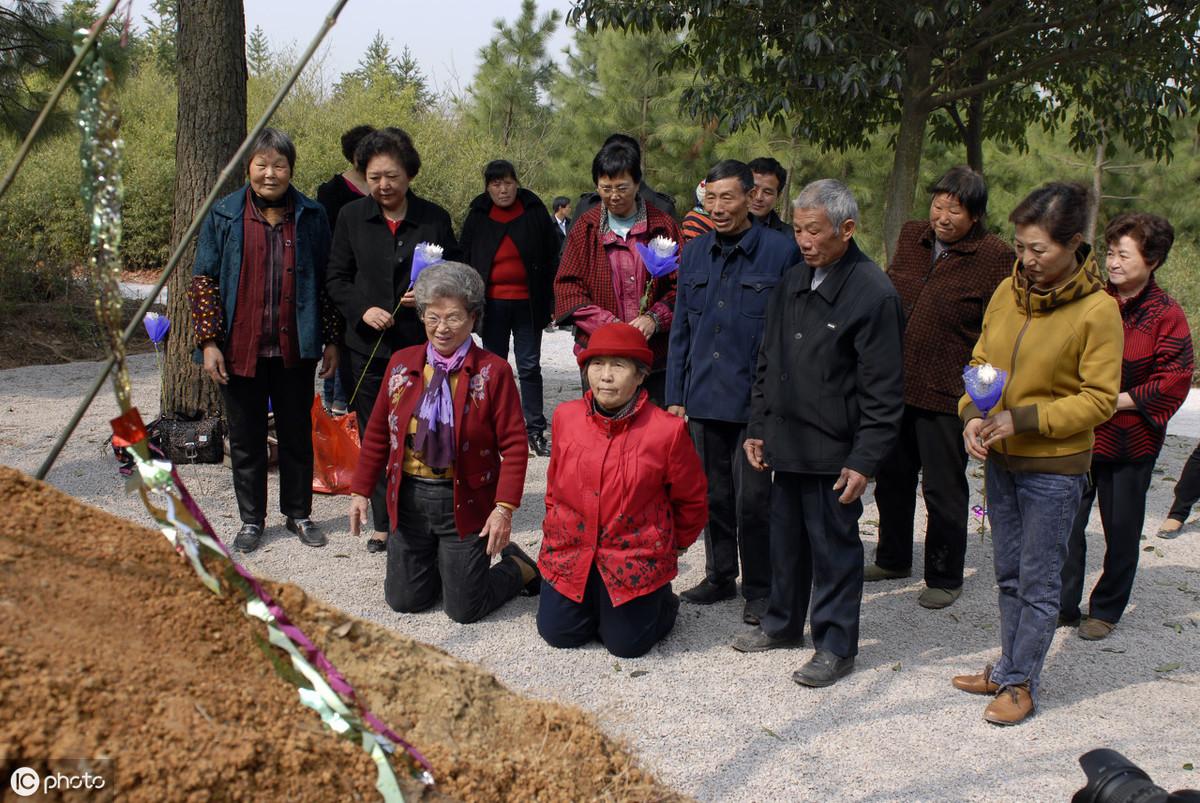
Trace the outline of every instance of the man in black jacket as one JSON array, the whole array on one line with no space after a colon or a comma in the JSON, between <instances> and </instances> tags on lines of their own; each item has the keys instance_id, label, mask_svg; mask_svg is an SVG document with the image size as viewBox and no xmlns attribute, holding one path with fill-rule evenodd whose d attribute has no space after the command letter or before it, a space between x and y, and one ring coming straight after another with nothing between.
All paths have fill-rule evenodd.
<instances>
[{"instance_id":1,"label":"man in black jacket","mask_svg":"<svg viewBox=\"0 0 1200 803\"><path fill-rule=\"evenodd\" d=\"M485 191L472 201L462 229L461 245L466 261L480 273L487 291L481 334L484 348L507 360L510 334L514 345L524 415L530 450L533 455L548 457L551 452L543 434L546 427L543 402L543 384L540 366L541 336L553 313L553 285L559 254L558 228L538 195L520 186L514 166L504 159L488 162L483 171Z\"/></svg>"},{"instance_id":2,"label":"man in black jacket","mask_svg":"<svg viewBox=\"0 0 1200 803\"><path fill-rule=\"evenodd\" d=\"M859 636L859 617L863 583L863 548L858 531L862 493L898 437L903 408L901 303L887 275L856 246L857 204L846 185L828 178L808 185L793 202L793 230L804 261L786 274L769 301L753 391L745 451L752 468L774 470L770 517L771 601L758 629L734 641L734 648L745 653L801 645L811 597L811 632L816 654L792 676L795 683L816 687L829 686L853 669Z\"/></svg>"}]
</instances>

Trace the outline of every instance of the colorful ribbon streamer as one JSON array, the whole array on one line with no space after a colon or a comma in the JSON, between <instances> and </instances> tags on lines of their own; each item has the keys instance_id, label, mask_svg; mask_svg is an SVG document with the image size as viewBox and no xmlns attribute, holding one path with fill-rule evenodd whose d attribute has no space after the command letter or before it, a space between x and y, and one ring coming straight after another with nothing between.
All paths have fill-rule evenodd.
<instances>
[{"instance_id":1,"label":"colorful ribbon streamer","mask_svg":"<svg viewBox=\"0 0 1200 803\"><path fill-rule=\"evenodd\" d=\"M318 713L325 724L338 735L358 742L377 765L376 787L386 802L403 803L404 799L389 758L400 744L413 775L427 785L434 783L430 764L417 750L389 729L360 702L353 688L327 658L288 618L259 582L231 556L197 506L170 462L151 458L145 426L132 402L122 337L123 301L119 291L123 188L121 174L123 144L119 136L120 117L111 74L98 45L76 75L80 101L81 160L83 168L82 192L90 220L90 266L98 293L97 318L117 364L112 383L122 415L112 421L115 442L126 444L137 468L128 479L128 490L136 490L165 536L190 565L207 588L221 596L225 585L236 585L247 599L246 612L266 623L269 643L291 658L291 679L298 687L301 702Z\"/></svg>"}]
</instances>

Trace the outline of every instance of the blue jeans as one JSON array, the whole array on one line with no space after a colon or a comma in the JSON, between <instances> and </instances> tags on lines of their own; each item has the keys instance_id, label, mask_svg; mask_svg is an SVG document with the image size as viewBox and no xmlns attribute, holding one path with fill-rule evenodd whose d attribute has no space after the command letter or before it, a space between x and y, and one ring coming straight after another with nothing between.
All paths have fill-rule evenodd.
<instances>
[{"instance_id":1,"label":"blue jeans","mask_svg":"<svg viewBox=\"0 0 1200 803\"><path fill-rule=\"evenodd\" d=\"M506 360L508 356L509 337L511 332L515 353L522 405L527 434L531 436L544 432L546 426L543 402L543 382L540 365L541 342L543 330L534 324L529 300L486 299L481 335L484 348Z\"/></svg>"},{"instance_id":2,"label":"blue jeans","mask_svg":"<svg viewBox=\"0 0 1200 803\"><path fill-rule=\"evenodd\" d=\"M1035 703L1043 663L1054 636L1060 607L1061 575L1072 527L1086 483L1086 475L1009 472L990 459L986 464L988 514L993 533L994 564L999 593L1002 656L993 669L991 680L1003 688L1028 683Z\"/></svg>"}]
</instances>

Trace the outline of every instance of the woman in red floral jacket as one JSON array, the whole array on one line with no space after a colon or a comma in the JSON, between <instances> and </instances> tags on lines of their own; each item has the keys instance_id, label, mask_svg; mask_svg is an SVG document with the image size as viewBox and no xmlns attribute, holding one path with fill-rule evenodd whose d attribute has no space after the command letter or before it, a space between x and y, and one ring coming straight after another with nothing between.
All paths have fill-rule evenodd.
<instances>
[{"instance_id":1,"label":"woman in red floral jacket","mask_svg":"<svg viewBox=\"0 0 1200 803\"><path fill-rule=\"evenodd\" d=\"M597 637L617 657L642 656L672 629L680 602L669 585L677 573L677 555L695 542L707 519L707 487L704 472L683 420L649 403L647 392L641 388L653 356L643 335L631 325L615 321L596 330L578 360L591 386L584 398L559 405L552 424L552 452L545 495L546 511L539 564L543 581L537 619L539 633L552 647L579 647Z\"/></svg>"},{"instance_id":2,"label":"woman in red floral jacket","mask_svg":"<svg viewBox=\"0 0 1200 803\"><path fill-rule=\"evenodd\" d=\"M363 438L359 462L351 485L350 524L354 536L368 520L368 498L385 468L389 528L384 593L388 604L398 612L416 612L430 608L441 594L447 615L459 624L477 621L520 593L536 594L540 587L535 563L517 545L509 543L512 515L521 502L528 455L523 417L513 373L507 362L475 345L471 337L484 305L484 284L477 271L461 263L443 262L424 269L414 285L417 312L425 327L428 343L395 351L389 362ZM493 567L490 560L497 554L502 559Z\"/></svg>"}]
</instances>

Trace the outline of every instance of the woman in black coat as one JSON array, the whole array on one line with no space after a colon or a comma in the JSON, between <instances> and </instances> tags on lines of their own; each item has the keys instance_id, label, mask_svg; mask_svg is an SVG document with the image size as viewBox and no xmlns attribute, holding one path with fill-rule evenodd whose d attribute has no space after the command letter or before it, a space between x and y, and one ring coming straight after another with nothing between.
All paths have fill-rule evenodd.
<instances>
[{"instance_id":1,"label":"woman in black coat","mask_svg":"<svg viewBox=\"0 0 1200 803\"><path fill-rule=\"evenodd\" d=\"M424 328L416 314L410 279L414 249L422 241L444 248L443 259L457 260L461 254L449 215L443 207L412 194L408 186L418 173L421 160L407 132L391 127L376 131L362 140L355 154L355 165L365 174L370 195L346 205L339 214L327 271L327 292L346 320L345 344L356 387L351 387L351 403L358 417L360 432L365 431L389 358L394 351L426 341ZM381 480L371 498L374 531L367 545L369 552L383 552L388 526L384 488Z\"/></svg>"},{"instance_id":2,"label":"woman in black coat","mask_svg":"<svg viewBox=\"0 0 1200 803\"><path fill-rule=\"evenodd\" d=\"M483 173L485 192L473 199L462 229L462 248L466 261L480 273L486 286L486 303L481 332L484 348L507 360L510 334L514 343L525 424L531 453L547 458L551 451L544 438L543 385L540 367L541 336L553 313L553 284L558 258L557 228L543 202L533 193L521 187L512 163L497 159L487 164Z\"/></svg>"}]
</instances>

